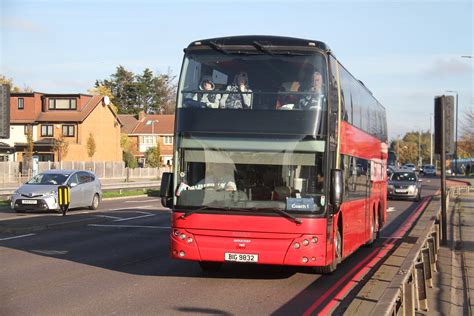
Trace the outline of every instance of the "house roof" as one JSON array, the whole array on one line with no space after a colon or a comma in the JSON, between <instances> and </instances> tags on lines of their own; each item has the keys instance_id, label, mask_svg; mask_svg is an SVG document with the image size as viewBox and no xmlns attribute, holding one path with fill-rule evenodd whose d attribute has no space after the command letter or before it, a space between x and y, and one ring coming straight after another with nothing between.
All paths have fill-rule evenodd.
<instances>
[{"instance_id":1,"label":"house roof","mask_svg":"<svg viewBox=\"0 0 474 316\"><path fill-rule=\"evenodd\" d=\"M141 119L133 130L130 134L167 134L172 135L174 132L174 115L147 115Z\"/></svg>"},{"instance_id":2,"label":"house roof","mask_svg":"<svg viewBox=\"0 0 474 316\"><path fill-rule=\"evenodd\" d=\"M130 134L136 126L138 122L134 115L128 114L119 114L118 116L120 120L121 120L123 125L121 129L121 132L126 134Z\"/></svg>"},{"instance_id":3,"label":"house roof","mask_svg":"<svg viewBox=\"0 0 474 316\"><path fill-rule=\"evenodd\" d=\"M97 95L95 96L91 96L87 102L79 111L57 110L49 110L45 112L39 112L35 119L31 120L22 119L18 120L11 119L11 124L26 124L38 122L49 122L53 123L68 122L83 122L92 112L99 104L103 104L102 101L105 96ZM110 106L111 105L106 105L113 114L118 122L122 125L122 123L120 119ZM80 96L80 95L89 97L89 95L79 94L63 94L62 96ZM60 96L59 94L43 94L46 96Z\"/></svg>"}]
</instances>

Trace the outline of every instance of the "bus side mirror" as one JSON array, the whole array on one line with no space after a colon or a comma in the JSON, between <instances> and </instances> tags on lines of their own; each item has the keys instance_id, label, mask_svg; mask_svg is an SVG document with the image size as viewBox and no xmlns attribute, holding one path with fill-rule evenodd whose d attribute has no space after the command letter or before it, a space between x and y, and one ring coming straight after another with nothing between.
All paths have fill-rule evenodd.
<instances>
[{"instance_id":1,"label":"bus side mirror","mask_svg":"<svg viewBox=\"0 0 474 316\"><path fill-rule=\"evenodd\" d=\"M342 170L338 169L332 169L331 171L330 196L330 202L333 206L334 213L338 211L340 206L342 203L344 193L343 174Z\"/></svg>"},{"instance_id":2,"label":"bus side mirror","mask_svg":"<svg viewBox=\"0 0 474 316\"><path fill-rule=\"evenodd\" d=\"M173 173L168 172L164 172L162 176L161 183L160 192L161 202L164 207L172 208L173 194Z\"/></svg>"}]
</instances>

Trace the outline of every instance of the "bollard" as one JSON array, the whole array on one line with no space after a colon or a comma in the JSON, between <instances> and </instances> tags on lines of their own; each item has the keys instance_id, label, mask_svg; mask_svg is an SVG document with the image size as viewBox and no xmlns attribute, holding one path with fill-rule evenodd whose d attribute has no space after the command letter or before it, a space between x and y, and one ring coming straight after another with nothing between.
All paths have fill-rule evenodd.
<instances>
[{"instance_id":1,"label":"bollard","mask_svg":"<svg viewBox=\"0 0 474 316\"><path fill-rule=\"evenodd\" d=\"M416 290L417 304L418 310L427 311L428 311L427 293L427 289L425 279L424 263L423 262L419 262L415 264L415 268Z\"/></svg>"},{"instance_id":2,"label":"bollard","mask_svg":"<svg viewBox=\"0 0 474 316\"><path fill-rule=\"evenodd\" d=\"M421 249L421 253L423 265L424 274L425 282L427 282L429 287L432 288L433 286L432 277L431 260L430 251L428 247Z\"/></svg>"}]
</instances>

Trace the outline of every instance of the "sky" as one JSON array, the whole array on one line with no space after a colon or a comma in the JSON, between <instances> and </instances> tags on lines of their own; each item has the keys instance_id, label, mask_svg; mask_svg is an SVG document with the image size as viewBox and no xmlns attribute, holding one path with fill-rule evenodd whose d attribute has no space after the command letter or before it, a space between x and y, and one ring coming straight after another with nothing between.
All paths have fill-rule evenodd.
<instances>
[{"instance_id":1,"label":"sky","mask_svg":"<svg viewBox=\"0 0 474 316\"><path fill-rule=\"evenodd\" d=\"M0 74L13 79L14 85L48 93L86 93L98 79L107 79L121 65L137 74L148 68L157 74L169 72L179 76L184 47L195 40L216 37L238 35L271 35L295 37L322 41L326 43L345 67L369 88L387 111L389 138L394 139L410 131L428 131L430 127L430 114L434 112L434 97L445 94L449 90L458 92L460 121L465 112L474 107L474 60L463 56L473 56L474 8L471 0L417 1L410 0L400 1L383 0L283 1L145 1L141 0L129 1L52 1L0 0Z\"/></svg>"}]
</instances>

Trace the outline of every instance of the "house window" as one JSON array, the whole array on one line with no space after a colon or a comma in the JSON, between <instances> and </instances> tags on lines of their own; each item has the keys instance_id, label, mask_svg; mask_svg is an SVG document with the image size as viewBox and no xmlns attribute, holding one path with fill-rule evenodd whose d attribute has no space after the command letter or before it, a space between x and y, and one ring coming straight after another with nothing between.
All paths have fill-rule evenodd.
<instances>
[{"instance_id":1,"label":"house window","mask_svg":"<svg viewBox=\"0 0 474 316\"><path fill-rule=\"evenodd\" d=\"M24 98L18 98L18 108L19 110L23 110L24 108Z\"/></svg>"},{"instance_id":2,"label":"house window","mask_svg":"<svg viewBox=\"0 0 474 316\"><path fill-rule=\"evenodd\" d=\"M172 145L173 143L173 136L165 136L164 139L164 144L167 145Z\"/></svg>"},{"instance_id":3,"label":"house window","mask_svg":"<svg viewBox=\"0 0 474 316\"><path fill-rule=\"evenodd\" d=\"M144 136L143 139L143 144L150 145L155 145L156 143L156 137L154 136Z\"/></svg>"},{"instance_id":4,"label":"house window","mask_svg":"<svg viewBox=\"0 0 474 316\"><path fill-rule=\"evenodd\" d=\"M44 137L53 137L53 125L42 125L41 128L41 136Z\"/></svg>"},{"instance_id":5,"label":"house window","mask_svg":"<svg viewBox=\"0 0 474 316\"><path fill-rule=\"evenodd\" d=\"M65 137L74 137L75 135L75 126L73 125L63 125L62 128L62 135Z\"/></svg>"},{"instance_id":6,"label":"house window","mask_svg":"<svg viewBox=\"0 0 474 316\"><path fill-rule=\"evenodd\" d=\"M30 125L25 125L24 128L24 134L27 135L30 130L32 133L32 126Z\"/></svg>"},{"instance_id":7,"label":"house window","mask_svg":"<svg viewBox=\"0 0 474 316\"><path fill-rule=\"evenodd\" d=\"M61 99L55 98L50 98L49 101L48 105L48 109L53 110L75 110L77 107L77 100L74 98Z\"/></svg>"}]
</instances>

